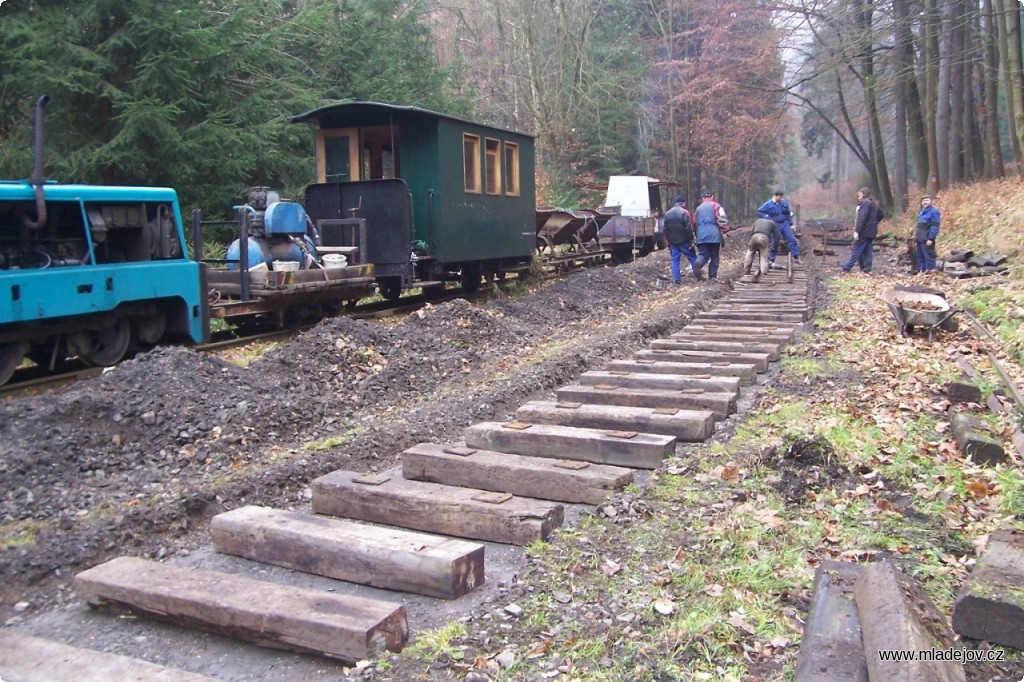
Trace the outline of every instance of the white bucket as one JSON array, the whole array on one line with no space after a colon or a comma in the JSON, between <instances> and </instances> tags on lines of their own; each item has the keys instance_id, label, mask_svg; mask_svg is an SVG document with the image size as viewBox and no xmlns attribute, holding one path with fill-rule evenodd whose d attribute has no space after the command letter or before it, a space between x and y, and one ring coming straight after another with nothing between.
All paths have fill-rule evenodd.
<instances>
[{"instance_id":1,"label":"white bucket","mask_svg":"<svg viewBox=\"0 0 1024 682\"><path fill-rule=\"evenodd\" d=\"M347 257L342 254L326 254L322 256L322 261L325 268L343 268L347 266Z\"/></svg>"},{"instance_id":2,"label":"white bucket","mask_svg":"<svg viewBox=\"0 0 1024 682\"><path fill-rule=\"evenodd\" d=\"M297 271L299 268L299 263L296 261L278 261L276 260L272 262L272 269L277 272L288 271Z\"/></svg>"}]
</instances>

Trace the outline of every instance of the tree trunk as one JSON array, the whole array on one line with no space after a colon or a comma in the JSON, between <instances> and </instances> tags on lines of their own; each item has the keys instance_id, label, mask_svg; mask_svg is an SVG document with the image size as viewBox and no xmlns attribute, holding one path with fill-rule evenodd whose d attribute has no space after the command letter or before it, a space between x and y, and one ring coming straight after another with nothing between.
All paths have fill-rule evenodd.
<instances>
[{"instance_id":1,"label":"tree trunk","mask_svg":"<svg viewBox=\"0 0 1024 682\"><path fill-rule=\"evenodd\" d=\"M937 123L939 80L939 30L941 25L936 5L937 0L924 0L923 31L925 46L924 72L925 79L925 125L927 137L929 172L927 183L931 194L937 194L944 180L940 174Z\"/></svg>"},{"instance_id":2,"label":"tree trunk","mask_svg":"<svg viewBox=\"0 0 1024 682\"><path fill-rule=\"evenodd\" d=\"M984 97L983 84L983 52L980 31L980 12L972 9L965 3L967 15L967 33L965 43L964 107L965 117L965 171L971 180L983 177L986 164L984 143L982 137L982 123L978 118L982 114Z\"/></svg>"},{"instance_id":3,"label":"tree trunk","mask_svg":"<svg viewBox=\"0 0 1024 682\"><path fill-rule=\"evenodd\" d=\"M950 174L951 108L950 104L953 50L954 50L953 11L954 0L939 0L939 21L941 40L938 56L939 64L936 117L936 128L938 148L939 175L944 186L954 181Z\"/></svg>"},{"instance_id":4,"label":"tree trunk","mask_svg":"<svg viewBox=\"0 0 1024 682\"><path fill-rule=\"evenodd\" d=\"M949 76L949 125L947 130L948 156L947 166L948 170L947 183L959 183L965 179L965 139L964 134L966 127L964 123L965 41L965 18L963 10L963 0L948 0L950 23L946 26L950 36L950 50L948 54Z\"/></svg>"},{"instance_id":5,"label":"tree trunk","mask_svg":"<svg viewBox=\"0 0 1024 682\"><path fill-rule=\"evenodd\" d=\"M1008 59L1010 86L1006 96L1014 101L1014 114L1011 127L1018 148L1022 149L1021 157L1018 161L1018 172L1024 177L1024 129L1024 64L1022 64L1021 39L1021 12L1018 5L1014 5L1013 0L1004 0L1006 8Z\"/></svg>"},{"instance_id":6,"label":"tree trunk","mask_svg":"<svg viewBox=\"0 0 1024 682\"><path fill-rule=\"evenodd\" d=\"M864 94L868 117L868 129L874 178L882 205L888 207L893 207L892 189L889 182L881 124L877 102L877 86L874 63L873 16L874 0L861 0L858 15L860 32L866 42L861 48L861 69L865 90Z\"/></svg>"},{"instance_id":7,"label":"tree trunk","mask_svg":"<svg viewBox=\"0 0 1024 682\"><path fill-rule=\"evenodd\" d=\"M909 186L908 147L908 136L907 132L910 127L909 113L910 85L914 79L913 58L910 32L907 23L908 13L905 0L893 0L893 7L895 26L895 42L894 56L896 64L897 79L894 85L894 119L895 129L894 152L894 193L895 209L897 213L905 213Z\"/></svg>"},{"instance_id":8,"label":"tree trunk","mask_svg":"<svg viewBox=\"0 0 1024 682\"><path fill-rule=\"evenodd\" d=\"M917 183L922 189L927 186L929 174L927 140L921 103L921 98L915 73L913 36L910 15L907 0L893 0L895 24L897 70L902 84L909 138L909 144L914 160ZM908 182L903 184L897 183L897 194L909 192Z\"/></svg>"},{"instance_id":9,"label":"tree trunk","mask_svg":"<svg viewBox=\"0 0 1024 682\"><path fill-rule=\"evenodd\" d=\"M983 0L983 28L982 32L983 48L984 117L984 131L986 151L985 176L989 178L996 177L1000 178L1006 176L1003 162L999 134L998 107L998 78L999 60L998 47L996 41L996 30L993 14L992 0Z\"/></svg>"},{"instance_id":10,"label":"tree trunk","mask_svg":"<svg viewBox=\"0 0 1024 682\"><path fill-rule=\"evenodd\" d=\"M678 147L676 114L675 91L674 85L676 72L675 62L674 0L668 0L667 4L668 10L667 16L666 49L669 66L667 75L668 95L669 132L670 144L670 165L673 180L678 178Z\"/></svg>"},{"instance_id":11,"label":"tree trunk","mask_svg":"<svg viewBox=\"0 0 1024 682\"><path fill-rule=\"evenodd\" d=\"M994 0L995 18L997 27L1000 62L1000 70L1003 80L1006 104L1010 125L1012 146L1019 176L1024 177L1024 142L1021 137L1024 127L1019 122L1024 115L1020 103L1021 86L1019 78L1015 79L1013 75L1020 72L1020 35L1016 0ZM1010 27L1015 24L1016 32Z\"/></svg>"}]
</instances>

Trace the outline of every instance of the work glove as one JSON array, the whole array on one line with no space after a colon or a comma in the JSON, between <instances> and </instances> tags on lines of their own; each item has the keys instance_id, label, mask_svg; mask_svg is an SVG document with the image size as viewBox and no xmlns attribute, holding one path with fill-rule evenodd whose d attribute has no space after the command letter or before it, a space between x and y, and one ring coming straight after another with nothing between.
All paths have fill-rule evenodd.
<instances>
[{"instance_id":1,"label":"work glove","mask_svg":"<svg viewBox=\"0 0 1024 682\"><path fill-rule=\"evenodd\" d=\"M857 232L854 232L853 236L855 241L859 239L859 236Z\"/></svg>"}]
</instances>

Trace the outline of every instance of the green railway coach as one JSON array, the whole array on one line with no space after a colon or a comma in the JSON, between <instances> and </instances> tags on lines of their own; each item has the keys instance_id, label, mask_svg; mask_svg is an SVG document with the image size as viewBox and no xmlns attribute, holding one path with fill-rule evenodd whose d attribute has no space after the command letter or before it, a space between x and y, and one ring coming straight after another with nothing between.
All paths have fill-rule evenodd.
<instances>
[{"instance_id":1,"label":"green railway coach","mask_svg":"<svg viewBox=\"0 0 1024 682\"><path fill-rule=\"evenodd\" d=\"M535 215L534 137L414 107L355 101L328 105L288 119L314 125L317 182L306 190L306 208L327 247L365 240L360 249L374 266L379 287L385 298L396 299L404 288L422 287L426 293L449 281L460 281L468 292L477 288L482 278L527 270L536 242Z\"/></svg>"}]
</instances>

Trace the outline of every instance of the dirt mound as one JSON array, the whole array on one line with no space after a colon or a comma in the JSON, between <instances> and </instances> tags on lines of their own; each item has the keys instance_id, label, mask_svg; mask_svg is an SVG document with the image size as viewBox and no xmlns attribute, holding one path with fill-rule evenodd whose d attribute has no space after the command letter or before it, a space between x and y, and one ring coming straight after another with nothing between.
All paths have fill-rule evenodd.
<instances>
[{"instance_id":1,"label":"dirt mound","mask_svg":"<svg viewBox=\"0 0 1024 682\"><path fill-rule=\"evenodd\" d=\"M779 477L779 481L772 486L791 504L799 504L807 501L810 495L826 488L834 487L852 475L848 469L841 465L830 443L820 436L809 438L797 438L781 448L779 461L773 465Z\"/></svg>"},{"instance_id":2,"label":"dirt mound","mask_svg":"<svg viewBox=\"0 0 1024 682\"><path fill-rule=\"evenodd\" d=\"M180 348L157 349L122 364L94 380L52 394L0 403L0 473L7 484L0 504L6 524L0 527L0 578L5 585L0 608L9 609L26 585L41 585L120 553L160 556L178 544L202 543L206 517L243 504L301 504L310 479L334 469L376 470L394 466L402 449L421 441L458 442L465 427L477 421L508 418L522 402L545 395L610 357L623 357L652 337L667 335L729 290L725 282L661 288L669 268L666 251L629 264L581 271L561 280L494 290L483 304L457 300L429 306L395 323L337 318L326 320L244 368L207 355Z\"/></svg>"}]
</instances>

